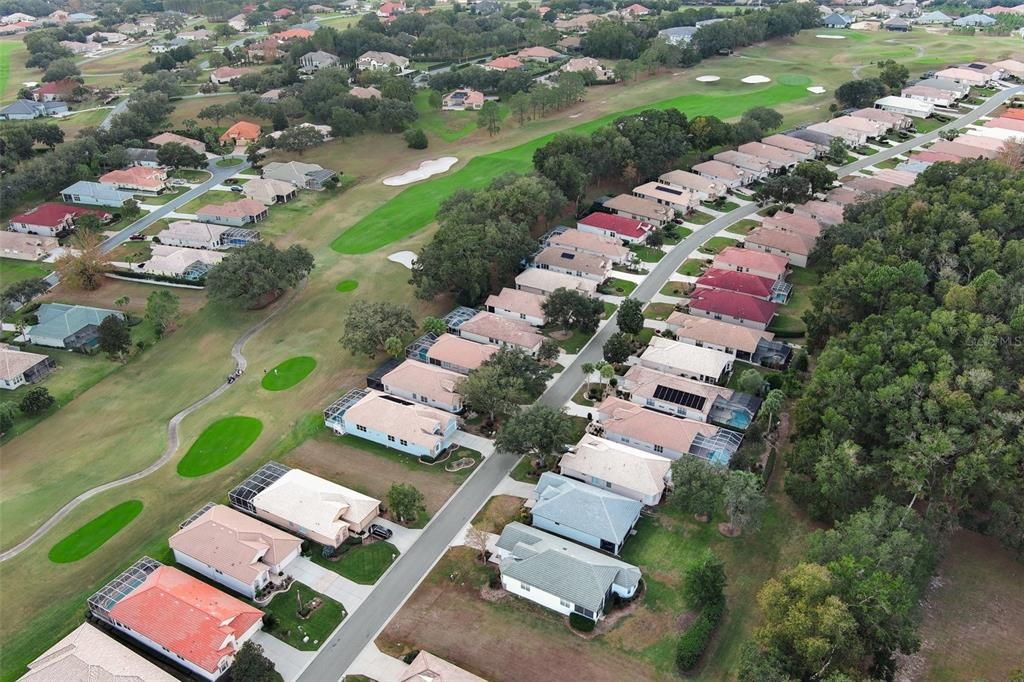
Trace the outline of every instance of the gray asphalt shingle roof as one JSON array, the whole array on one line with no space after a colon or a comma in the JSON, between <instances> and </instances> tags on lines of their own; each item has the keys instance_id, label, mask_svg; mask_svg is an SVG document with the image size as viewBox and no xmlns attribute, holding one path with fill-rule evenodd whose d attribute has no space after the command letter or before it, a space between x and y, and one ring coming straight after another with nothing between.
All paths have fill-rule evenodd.
<instances>
[{"instance_id":1,"label":"gray asphalt shingle roof","mask_svg":"<svg viewBox=\"0 0 1024 682\"><path fill-rule=\"evenodd\" d=\"M28 336L32 336L52 338L65 338L90 325L99 325L103 320L112 315L123 318L124 314L117 311L92 307L63 304L43 303L36 312L39 324L29 327L27 331Z\"/></svg>"},{"instance_id":2,"label":"gray asphalt shingle roof","mask_svg":"<svg viewBox=\"0 0 1024 682\"><path fill-rule=\"evenodd\" d=\"M641 502L627 498L616 493L591 486L552 472L545 472L539 480L535 490L537 501L533 509L533 515L552 520L567 528L579 531L595 537L620 544L625 540L636 521L643 506Z\"/></svg>"}]
</instances>

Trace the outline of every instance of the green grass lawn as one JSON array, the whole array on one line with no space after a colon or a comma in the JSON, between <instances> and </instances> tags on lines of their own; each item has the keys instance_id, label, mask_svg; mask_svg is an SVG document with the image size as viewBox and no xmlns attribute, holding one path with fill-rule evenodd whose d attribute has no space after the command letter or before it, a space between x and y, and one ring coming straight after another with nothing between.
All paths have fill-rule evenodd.
<instances>
[{"instance_id":1,"label":"green grass lawn","mask_svg":"<svg viewBox=\"0 0 1024 682\"><path fill-rule=\"evenodd\" d=\"M220 168L225 168L237 166L243 164L243 159L236 157L230 157L224 158L218 160L215 165Z\"/></svg>"},{"instance_id":2,"label":"green grass lawn","mask_svg":"<svg viewBox=\"0 0 1024 682\"><path fill-rule=\"evenodd\" d=\"M710 239L702 245L699 249L702 253L711 254L716 254L728 247L737 245L740 242L726 237L717 236Z\"/></svg>"},{"instance_id":3,"label":"green grass lawn","mask_svg":"<svg viewBox=\"0 0 1024 682\"><path fill-rule=\"evenodd\" d=\"M727 228L726 231L734 234L745 235L760 224L759 222L753 219L743 219Z\"/></svg>"},{"instance_id":4,"label":"green grass lawn","mask_svg":"<svg viewBox=\"0 0 1024 682\"><path fill-rule=\"evenodd\" d=\"M644 310L644 318L649 319L663 321L667 319L675 309L674 304L657 302L648 305Z\"/></svg>"},{"instance_id":5,"label":"green grass lawn","mask_svg":"<svg viewBox=\"0 0 1024 682\"><path fill-rule=\"evenodd\" d=\"M478 465L482 458L480 452L467 448L460 448L452 458L432 465L423 464L417 457L389 448L377 443L347 434L336 438L345 445L362 450L378 456L384 457L398 463L411 470L432 472L439 475L453 477L459 480L466 478L472 472L476 470L476 466L453 472L445 471L444 466L447 462L464 457L470 457L476 460Z\"/></svg>"},{"instance_id":6,"label":"green grass lawn","mask_svg":"<svg viewBox=\"0 0 1024 682\"><path fill-rule=\"evenodd\" d=\"M677 271L678 274L689 276L699 277L702 273L708 262L700 259L687 259Z\"/></svg>"},{"instance_id":7,"label":"green grass lawn","mask_svg":"<svg viewBox=\"0 0 1024 682\"><path fill-rule=\"evenodd\" d=\"M272 628L264 625L264 629L276 638L301 651L316 651L348 614L342 604L326 596L299 582L295 582L287 592L275 595L269 605L260 608L267 614L272 615ZM305 620L298 615L298 602L299 596L304 604L316 597L324 602Z\"/></svg>"},{"instance_id":8,"label":"green grass lawn","mask_svg":"<svg viewBox=\"0 0 1024 682\"><path fill-rule=\"evenodd\" d=\"M883 169L893 169L901 163L903 163L901 159L895 157L888 159L881 162L874 164L876 168Z\"/></svg>"},{"instance_id":9,"label":"green grass lawn","mask_svg":"<svg viewBox=\"0 0 1024 682\"><path fill-rule=\"evenodd\" d=\"M686 295L691 285L684 282L671 282L671 281L665 284L660 291L661 294L669 296L682 297Z\"/></svg>"},{"instance_id":10,"label":"green grass lawn","mask_svg":"<svg viewBox=\"0 0 1024 682\"><path fill-rule=\"evenodd\" d=\"M596 403L588 397L589 388L587 382L586 381L574 395L572 401L580 405L591 407Z\"/></svg>"},{"instance_id":11,"label":"green grass lawn","mask_svg":"<svg viewBox=\"0 0 1024 682\"><path fill-rule=\"evenodd\" d=\"M138 500L129 500L110 509L65 537L53 546L48 555L51 562L58 563L71 563L81 559L100 547L140 514L144 504Z\"/></svg>"},{"instance_id":12,"label":"green grass lawn","mask_svg":"<svg viewBox=\"0 0 1024 682\"><path fill-rule=\"evenodd\" d=\"M4 289L12 284L28 279L44 277L52 271L52 265L44 263L5 258L0 258L0 282Z\"/></svg>"},{"instance_id":13,"label":"green grass lawn","mask_svg":"<svg viewBox=\"0 0 1024 682\"><path fill-rule=\"evenodd\" d=\"M164 205L186 193L191 188L185 187L181 187L156 196L147 196L137 195L138 200L148 205Z\"/></svg>"},{"instance_id":14,"label":"green grass lawn","mask_svg":"<svg viewBox=\"0 0 1024 682\"><path fill-rule=\"evenodd\" d=\"M315 563L357 583L367 585L374 584L398 557L400 553L398 549L390 543L378 540L370 544L355 545L346 551L339 560L335 561L324 558L318 550L313 552L312 559Z\"/></svg>"},{"instance_id":15,"label":"green grass lawn","mask_svg":"<svg viewBox=\"0 0 1024 682\"><path fill-rule=\"evenodd\" d=\"M169 177L181 179L191 182L201 183L209 179L211 175L208 171L195 169L188 169L182 168L173 170L169 173Z\"/></svg>"},{"instance_id":16,"label":"green grass lawn","mask_svg":"<svg viewBox=\"0 0 1024 682\"><path fill-rule=\"evenodd\" d=\"M617 306L613 303L605 301L603 302L604 310L602 317L602 319L608 320L617 308Z\"/></svg>"},{"instance_id":17,"label":"green grass lawn","mask_svg":"<svg viewBox=\"0 0 1024 682\"><path fill-rule=\"evenodd\" d=\"M769 325L767 331L771 332L782 338L793 338L803 336L806 332L806 326L800 318L791 315L781 314L777 314Z\"/></svg>"},{"instance_id":18,"label":"green grass lawn","mask_svg":"<svg viewBox=\"0 0 1024 682\"><path fill-rule=\"evenodd\" d=\"M740 205L731 201L720 201L712 202L707 201L701 202L701 205L707 208L726 213L734 210L740 208Z\"/></svg>"},{"instance_id":19,"label":"green grass lawn","mask_svg":"<svg viewBox=\"0 0 1024 682\"><path fill-rule=\"evenodd\" d=\"M304 379L315 369L317 362L312 356L297 356L283 362L265 374L261 383L263 388L270 391L281 391L293 387Z\"/></svg>"},{"instance_id":20,"label":"green grass lawn","mask_svg":"<svg viewBox=\"0 0 1024 682\"><path fill-rule=\"evenodd\" d=\"M657 263L664 257L665 253L662 249L644 245L635 245L630 247L631 251L636 254L641 261L649 263Z\"/></svg>"},{"instance_id":21,"label":"green grass lawn","mask_svg":"<svg viewBox=\"0 0 1024 682\"><path fill-rule=\"evenodd\" d=\"M700 211L696 211L685 218L686 221L698 225L704 225L714 220L714 216Z\"/></svg>"},{"instance_id":22,"label":"green grass lawn","mask_svg":"<svg viewBox=\"0 0 1024 682\"><path fill-rule=\"evenodd\" d=\"M261 433L263 425L261 421L252 417L234 416L224 418L210 424L199 436L179 463L177 469L179 475L189 478L202 476L217 470L233 461L254 443Z\"/></svg>"},{"instance_id":23,"label":"green grass lawn","mask_svg":"<svg viewBox=\"0 0 1024 682\"><path fill-rule=\"evenodd\" d=\"M616 296L627 296L633 292L637 285L632 281L616 278L609 278L599 289L604 293Z\"/></svg>"},{"instance_id":24,"label":"green grass lawn","mask_svg":"<svg viewBox=\"0 0 1024 682\"><path fill-rule=\"evenodd\" d=\"M576 354L582 349L593 335L585 333L579 330L573 330L572 335L565 339L554 339L557 345L568 354Z\"/></svg>"},{"instance_id":25,"label":"green grass lawn","mask_svg":"<svg viewBox=\"0 0 1024 682\"><path fill-rule=\"evenodd\" d=\"M349 279L339 281L335 287L336 291L345 293L353 291L358 288L359 284L357 280Z\"/></svg>"},{"instance_id":26,"label":"green grass lawn","mask_svg":"<svg viewBox=\"0 0 1024 682\"><path fill-rule=\"evenodd\" d=\"M645 346L649 344L655 333L654 329L650 327L644 327L636 336L636 340L641 344Z\"/></svg>"}]
</instances>

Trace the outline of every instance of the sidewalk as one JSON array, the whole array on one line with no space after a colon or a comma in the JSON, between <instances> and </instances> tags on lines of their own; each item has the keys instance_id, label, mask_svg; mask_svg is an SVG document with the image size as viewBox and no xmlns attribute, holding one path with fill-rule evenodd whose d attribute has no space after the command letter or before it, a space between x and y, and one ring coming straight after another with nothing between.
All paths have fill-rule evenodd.
<instances>
[{"instance_id":1,"label":"sidewalk","mask_svg":"<svg viewBox=\"0 0 1024 682\"><path fill-rule=\"evenodd\" d=\"M374 585L360 585L329 570L316 564L308 558L299 556L289 566L289 572L295 580L300 582L321 593L341 602L349 614L353 613L363 602L372 590Z\"/></svg>"},{"instance_id":2,"label":"sidewalk","mask_svg":"<svg viewBox=\"0 0 1024 682\"><path fill-rule=\"evenodd\" d=\"M342 674L342 678L346 675L361 675L373 680L386 681L401 679L409 665L400 660L382 653L371 640L364 648L348 668Z\"/></svg>"},{"instance_id":3,"label":"sidewalk","mask_svg":"<svg viewBox=\"0 0 1024 682\"><path fill-rule=\"evenodd\" d=\"M270 634L260 630L254 634L251 641L261 646L265 654L274 664L277 671L286 682L292 682L297 679L308 664L316 655L316 651L300 651L283 642Z\"/></svg>"},{"instance_id":4,"label":"sidewalk","mask_svg":"<svg viewBox=\"0 0 1024 682\"><path fill-rule=\"evenodd\" d=\"M481 453L485 458L493 454L495 448L492 440L485 438L481 436L466 432L460 429L456 433L453 438L453 442L465 447L475 450Z\"/></svg>"}]
</instances>

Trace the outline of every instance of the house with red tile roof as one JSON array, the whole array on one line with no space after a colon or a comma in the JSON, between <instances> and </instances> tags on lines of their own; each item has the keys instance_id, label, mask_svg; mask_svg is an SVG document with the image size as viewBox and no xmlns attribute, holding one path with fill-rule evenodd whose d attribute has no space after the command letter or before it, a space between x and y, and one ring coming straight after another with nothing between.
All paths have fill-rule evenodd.
<instances>
[{"instance_id":1,"label":"house with red tile roof","mask_svg":"<svg viewBox=\"0 0 1024 682\"><path fill-rule=\"evenodd\" d=\"M133 166L128 168L111 171L101 176L97 181L101 184L108 185L124 191L158 194L168 188L168 177L166 171L162 168L157 168L142 166Z\"/></svg>"},{"instance_id":2,"label":"house with red tile roof","mask_svg":"<svg viewBox=\"0 0 1024 682\"><path fill-rule=\"evenodd\" d=\"M60 101L68 101L72 96L76 88L81 87L82 83L72 79L64 79L56 81L47 82L32 90L32 96L33 100L41 102Z\"/></svg>"},{"instance_id":3,"label":"house with red tile roof","mask_svg":"<svg viewBox=\"0 0 1024 682\"><path fill-rule=\"evenodd\" d=\"M710 267L748 273L764 277L773 280L784 280L788 270L788 260L782 257L739 247L727 247L720 252L711 263Z\"/></svg>"},{"instance_id":4,"label":"house with red tile roof","mask_svg":"<svg viewBox=\"0 0 1024 682\"><path fill-rule=\"evenodd\" d=\"M407 8L404 2L385 2L380 5L375 14L380 18L391 18L396 16L405 12Z\"/></svg>"},{"instance_id":5,"label":"house with red tile roof","mask_svg":"<svg viewBox=\"0 0 1024 682\"><path fill-rule=\"evenodd\" d=\"M576 228L582 231L616 238L630 244L643 242L647 236L655 227L649 222L603 212L595 212L579 220Z\"/></svg>"},{"instance_id":6,"label":"house with red tile roof","mask_svg":"<svg viewBox=\"0 0 1024 682\"><path fill-rule=\"evenodd\" d=\"M757 250L786 257L793 266L806 267L808 258L816 243L816 237L793 231L763 226L753 229L746 237L745 242L746 248Z\"/></svg>"},{"instance_id":7,"label":"house with red tile roof","mask_svg":"<svg viewBox=\"0 0 1024 682\"><path fill-rule=\"evenodd\" d=\"M149 143L158 147L171 143L175 143L183 145L192 149L198 153L205 154L206 148L203 142L169 132L163 132L149 139Z\"/></svg>"},{"instance_id":8,"label":"house with red tile roof","mask_svg":"<svg viewBox=\"0 0 1024 682\"><path fill-rule=\"evenodd\" d=\"M75 221L78 217L88 214L95 215L103 222L109 221L112 215L105 211L83 208L61 203L49 202L40 205L24 213L13 216L9 222L10 230L22 233L55 237L68 233L75 228Z\"/></svg>"},{"instance_id":9,"label":"house with red tile roof","mask_svg":"<svg viewBox=\"0 0 1024 682\"><path fill-rule=\"evenodd\" d=\"M286 18L295 14L295 11L289 8L281 8L274 11L273 14L276 18L281 19Z\"/></svg>"},{"instance_id":10,"label":"house with red tile roof","mask_svg":"<svg viewBox=\"0 0 1024 682\"><path fill-rule=\"evenodd\" d=\"M272 37L282 42L285 42L296 39L303 39L313 37L313 31L303 28L291 28L289 29L272 34Z\"/></svg>"},{"instance_id":11,"label":"house with red tile roof","mask_svg":"<svg viewBox=\"0 0 1024 682\"><path fill-rule=\"evenodd\" d=\"M252 72L252 69L244 68L238 68L227 66L223 66L212 71L209 79L211 83L218 84L227 84L248 73Z\"/></svg>"},{"instance_id":12,"label":"house with red tile roof","mask_svg":"<svg viewBox=\"0 0 1024 682\"><path fill-rule=\"evenodd\" d=\"M547 63L560 59L563 55L553 49L541 46L534 46L521 49L516 55L517 59L528 61L537 61Z\"/></svg>"},{"instance_id":13,"label":"house with red tile roof","mask_svg":"<svg viewBox=\"0 0 1024 682\"><path fill-rule=\"evenodd\" d=\"M483 68L487 70L497 71L522 70L524 66L522 62L515 58L506 56L507 57L500 57L484 64L483 63Z\"/></svg>"},{"instance_id":14,"label":"house with red tile roof","mask_svg":"<svg viewBox=\"0 0 1024 682\"><path fill-rule=\"evenodd\" d=\"M219 678L230 668L238 651L262 626L263 612L177 569L144 557L88 600L94 616L201 678L213 681Z\"/></svg>"},{"instance_id":15,"label":"house with red tile roof","mask_svg":"<svg viewBox=\"0 0 1024 682\"><path fill-rule=\"evenodd\" d=\"M689 300L690 314L709 318L760 330L765 330L775 315L777 305L760 299L730 291L715 289L699 288L694 291Z\"/></svg>"},{"instance_id":16,"label":"house with red tile roof","mask_svg":"<svg viewBox=\"0 0 1024 682\"><path fill-rule=\"evenodd\" d=\"M634 3L620 10L620 14L625 18L634 18L648 15L651 11L643 5L636 3Z\"/></svg>"},{"instance_id":17,"label":"house with red tile roof","mask_svg":"<svg viewBox=\"0 0 1024 682\"><path fill-rule=\"evenodd\" d=\"M695 282L696 287L703 288L717 289L739 293L769 301L774 297L777 280L773 280L753 274L715 268L709 268Z\"/></svg>"},{"instance_id":18,"label":"house with red tile roof","mask_svg":"<svg viewBox=\"0 0 1024 682\"><path fill-rule=\"evenodd\" d=\"M226 130L219 139L222 144L233 140L237 144L249 144L257 141L261 135L261 129L259 125L246 121L239 121Z\"/></svg>"}]
</instances>

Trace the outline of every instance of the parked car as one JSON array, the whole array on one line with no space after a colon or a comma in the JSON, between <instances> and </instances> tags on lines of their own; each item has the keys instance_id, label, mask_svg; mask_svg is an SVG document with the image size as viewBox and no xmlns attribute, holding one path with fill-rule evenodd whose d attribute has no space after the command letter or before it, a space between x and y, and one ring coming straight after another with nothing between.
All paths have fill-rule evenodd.
<instances>
[{"instance_id":1,"label":"parked car","mask_svg":"<svg viewBox=\"0 0 1024 682\"><path fill-rule=\"evenodd\" d=\"M242 187L237 185L234 185L230 187L231 192L239 193L243 192L243 188Z\"/></svg>"},{"instance_id":2,"label":"parked car","mask_svg":"<svg viewBox=\"0 0 1024 682\"><path fill-rule=\"evenodd\" d=\"M393 531L379 524L371 524L368 529L369 534L374 537L384 540L390 539L393 535Z\"/></svg>"},{"instance_id":3,"label":"parked car","mask_svg":"<svg viewBox=\"0 0 1024 682\"><path fill-rule=\"evenodd\" d=\"M140 233L135 233L130 236L129 239L133 241L144 241L146 238L146 236Z\"/></svg>"}]
</instances>

